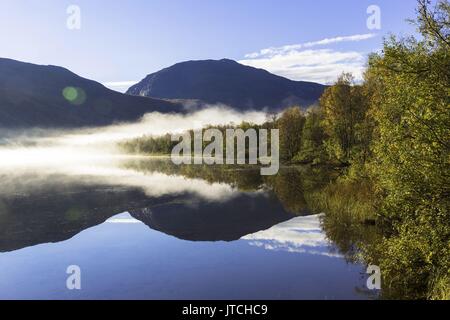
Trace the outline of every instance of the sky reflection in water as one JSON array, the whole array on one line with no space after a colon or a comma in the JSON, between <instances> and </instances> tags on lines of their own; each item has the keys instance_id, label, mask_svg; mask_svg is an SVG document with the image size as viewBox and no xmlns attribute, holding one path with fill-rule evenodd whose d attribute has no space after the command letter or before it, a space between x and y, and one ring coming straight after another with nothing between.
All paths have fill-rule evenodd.
<instances>
[{"instance_id":1,"label":"sky reflection in water","mask_svg":"<svg viewBox=\"0 0 450 320\"><path fill-rule=\"evenodd\" d=\"M0 298L85 299L101 298L152 299L366 299L364 266L348 263L325 235L320 224L321 215L303 216L308 210L301 208L302 216L289 210L292 205L285 196L275 194L249 170L236 173L240 180L233 183L227 180L232 173L214 173L214 179L189 176L188 172L172 172L169 167L159 168L135 163L123 165L72 166L73 170L34 173L25 171L13 174L1 173L7 187L0 191ZM78 264L82 271L82 290L69 291L66 287L66 267Z\"/></svg>"}]
</instances>

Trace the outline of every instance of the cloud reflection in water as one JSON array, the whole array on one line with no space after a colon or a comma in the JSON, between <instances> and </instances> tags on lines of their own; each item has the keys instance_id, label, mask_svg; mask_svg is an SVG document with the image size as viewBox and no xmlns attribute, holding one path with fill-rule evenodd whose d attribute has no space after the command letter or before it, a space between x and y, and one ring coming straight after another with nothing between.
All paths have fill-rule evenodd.
<instances>
[{"instance_id":1,"label":"cloud reflection in water","mask_svg":"<svg viewBox=\"0 0 450 320\"><path fill-rule=\"evenodd\" d=\"M242 237L243 240L248 240L250 245L264 248L265 250L286 251L296 253L305 253L339 258L343 255L334 252L332 246L328 240L320 225L321 214L316 215L297 217L274 226L268 229Z\"/></svg>"}]
</instances>

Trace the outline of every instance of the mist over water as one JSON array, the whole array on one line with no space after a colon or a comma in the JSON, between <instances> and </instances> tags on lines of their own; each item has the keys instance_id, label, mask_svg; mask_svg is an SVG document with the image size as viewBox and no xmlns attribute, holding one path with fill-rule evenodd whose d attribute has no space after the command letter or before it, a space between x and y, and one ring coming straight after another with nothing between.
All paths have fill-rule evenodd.
<instances>
[{"instance_id":1,"label":"mist over water","mask_svg":"<svg viewBox=\"0 0 450 320\"><path fill-rule=\"evenodd\" d=\"M209 125L223 125L232 123L238 124L244 121L260 124L266 120L266 113L253 111L241 113L221 105L186 114L164 114L156 112L147 114L138 122L117 124L103 127L75 130L71 129L63 130L55 130L35 129L23 132L15 135L14 132L3 132L0 147L0 171L7 171L20 168L41 168L45 167L54 169L63 168L67 169L74 166L78 167L82 164L88 165L98 162L114 161L125 156L116 147L117 142L146 135L152 135L156 136L168 133L178 133L193 129L199 129Z\"/></svg>"},{"instance_id":2,"label":"mist over water","mask_svg":"<svg viewBox=\"0 0 450 320\"><path fill-rule=\"evenodd\" d=\"M10 131L1 133L0 158L0 175L3 187L0 194L27 193L48 183L63 185L81 181L85 183L130 187L137 187L142 190L149 196L158 196L174 193L188 192L206 199L227 199L236 194L236 190L229 185L220 183L208 183L200 179L188 179L184 177L154 172L146 173L124 166L125 162L143 158L148 159L153 158L125 154L115 146L118 142L146 135L162 135L168 133L177 133L192 129L199 129L209 125L223 125L245 121L261 124L267 119L264 112L251 112L241 113L223 106L216 106L188 114L170 114L152 113L146 114L139 122L118 124L98 128L57 130L35 129L19 133Z\"/></svg>"}]
</instances>

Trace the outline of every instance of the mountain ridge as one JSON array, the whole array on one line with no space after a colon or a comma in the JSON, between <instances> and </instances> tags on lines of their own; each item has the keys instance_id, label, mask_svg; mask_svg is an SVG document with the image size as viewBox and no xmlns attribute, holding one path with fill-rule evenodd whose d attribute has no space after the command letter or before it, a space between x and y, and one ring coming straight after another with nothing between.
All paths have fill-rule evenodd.
<instances>
[{"instance_id":1,"label":"mountain ridge","mask_svg":"<svg viewBox=\"0 0 450 320\"><path fill-rule=\"evenodd\" d=\"M196 99L211 104L225 104L239 110L280 110L293 105L299 105L306 107L317 102L326 87L327 86L311 82L291 80L271 73L266 70L243 65L231 59L209 60L191 60L178 63L148 75L138 83L129 88L125 93L132 95L171 99Z\"/></svg>"},{"instance_id":2,"label":"mountain ridge","mask_svg":"<svg viewBox=\"0 0 450 320\"><path fill-rule=\"evenodd\" d=\"M230 59L193 61L182 62L149 75L145 79L151 79L150 84L145 87L151 91L153 86L160 87L159 78L169 74L169 79L173 78L172 71L174 66L188 67L184 78L175 74L175 78L183 82L181 88L178 82L171 82L163 89L172 94L160 94L153 98L143 94L132 94L141 92L133 92L132 88L140 89L138 84L130 88L126 94L114 91L95 81L80 76L66 68L53 65L40 65L0 57L0 128L12 129L31 128L73 128L103 126L116 123L137 121L144 115L151 112L172 113L184 113L204 108L211 104L224 104L238 111L261 111L280 110L291 105L306 106L317 101L326 86L307 82L297 82L272 74L265 70L242 65ZM194 74L194 79L189 78L193 75L189 71L192 63L200 76ZM211 64L215 65L213 70L214 80L209 78ZM179 97L186 91L192 91L192 96ZM200 75L207 71L206 78ZM198 62L202 68L198 69Z\"/></svg>"},{"instance_id":3,"label":"mountain ridge","mask_svg":"<svg viewBox=\"0 0 450 320\"><path fill-rule=\"evenodd\" d=\"M96 81L84 78L63 67L48 65L39 65L0 57L0 127L7 128L24 128L39 127L52 128L87 127L107 125L119 122L126 122L139 120L144 114L155 111L164 112L185 112L182 104L159 99L126 95L109 89Z\"/></svg>"}]
</instances>

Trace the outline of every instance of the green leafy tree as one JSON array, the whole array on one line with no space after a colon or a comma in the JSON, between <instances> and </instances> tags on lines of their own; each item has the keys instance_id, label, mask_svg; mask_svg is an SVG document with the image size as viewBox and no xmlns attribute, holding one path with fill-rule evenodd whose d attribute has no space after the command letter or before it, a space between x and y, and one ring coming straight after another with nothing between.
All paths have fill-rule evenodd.
<instances>
[{"instance_id":1,"label":"green leafy tree","mask_svg":"<svg viewBox=\"0 0 450 320\"><path fill-rule=\"evenodd\" d=\"M285 110L279 119L277 120L276 125L280 131L280 154L282 159L286 161L291 161L294 157L300 150L301 146L302 136L301 138L305 118L302 111L299 107L292 107Z\"/></svg>"},{"instance_id":2,"label":"green leafy tree","mask_svg":"<svg viewBox=\"0 0 450 320\"><path fill-rule=\"evenodd\" d=\"M323 123L325 131L329 138L326 142L327 149L331 157L343 163L350 163L355 154L359 151L357 147L361 142L359 138L358 131L365 118L368 105L366 101L362 86L355 85L353 76L348 73L343 73L334 85L326 89L320 100L320 104L324 118Z\"/></svg>"},{"instance_id":3,"label":"green leafy tree","mask_svg":"<svg viewBox=\"0 0 450 320\"><path fill-rule=\"evenodd\" d=\"M415 298L450 298L450 144L450 131L449 92L450 82L449 18L450 7L448 1L439 1L433 11L429 7L429 1L419 0L418 17L416 24L424 39L418 40L412 37L400 40L393 36L385 42L382 54L371 56L369 64L368 77L375 80L375 85L380 92L374 95L371 110L377 125L375 134L373 170L380 193L383 198L382 217L391 230L389 236L378 248L380 264L385 276L386 284L394 292L404 297Z\"/></svg>"},{"instance_id":4,"label":"green leafy tree","mask_svg":"<svg viewBox=\"0 0 450 320\"><path fill-rule=\"evenodd\" d=\"M302 131L302 138L300 152L295 156L294 160L299 162L316 164L319 163L323 163L327 161L327 155L325 149L324 142L327 137L322 125L323 119L323 114L320 108L315 106L307 110L305 118L305 122Z\"/></svg>"}]
</instances>

